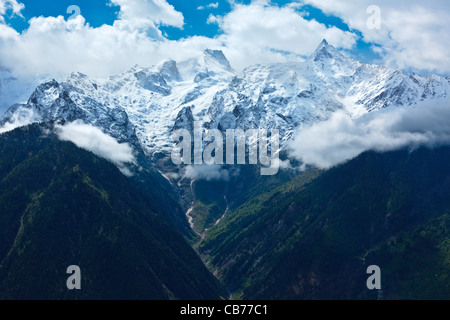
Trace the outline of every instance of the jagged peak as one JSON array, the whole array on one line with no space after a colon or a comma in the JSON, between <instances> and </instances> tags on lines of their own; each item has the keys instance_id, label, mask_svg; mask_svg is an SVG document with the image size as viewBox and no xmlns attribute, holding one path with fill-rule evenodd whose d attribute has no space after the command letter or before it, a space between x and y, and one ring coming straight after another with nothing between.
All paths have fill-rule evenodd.
<instances>
[{"instance_id":1,"label":"jagged peak","mask_svg":"<svg viewBox=\"0 0 450 320\"><path fill-rule=\"evenodd\" d=\"M179 81L183 80L178 69L176 61L169 59L160 64L157 69L160 74L164 77L166 81Z\"/></svg>"},{"instance_id":2,"label":"jagged peak","mask_svg":"<svg viewBox=\"0 0 450 320\"><path fill-rule=\"evenodd\" d=\"M138 64L136 64L132 66L127 72L131 72L132 73L138 71L145 69L144 68Z\"/></svg>"},{"instance_id":3,"label":"jagged peak","mask_svg":"<svg viewBox=\"0 0 450 320\"><path fill-rule=\"evenodd\" d=\"M319 47L323 46L327 47L325 46L330 46L326 39L323 39L319 45Z\"/></svg>"},{"instance_id":4,"label":"jagged peak","mask_svg":"<svg viewBox=\"0 0 450 320\"><path fill-rule=\"evenodd\" d=\"M330 59L337 56L341 57L342 56L340 52L334 47L328 43L326 39L323 39L322 41L311 56L310 59L316 61L318 61L324 59Z\"/></svg>"},{"instance_id":5,"label":"jagged peak","mask_svg":"<svg viewBox=\"0 0 450 320\"><path fill-rule=\"evenodd\" d=\"M222 57L226 59L224 54L222 50L206 49L203 52L204 54L213 56L214 57Z\"/></svg>"},{"instance_id":6,"label":"jagged peak","mask_svg":"<svg viewBox=\"0 0 450 320\"><path fill-rule=\"evenodd\" d=\"M227 69L227 71L228 71L232 72L233 70L228 60L222 50L205 49L203 52L203 55L208 58L210 58L216 61Z\"/></svg>"},{"instance_id":7,"label":"jagged peak","mask_svg":"<svg viewBox=\"0 0 450 320\"><path fill-rule=\"evenodd\" d=\"M172 67L177 65L176 61L172 59L167 59L169 60L166 60L159 64L158 68L161 69L167 67Z\"/></svg>"},{"instance_id":8,"label":"jagged peak","mask_svg":"<svg viewBox=\"0 0 450 320\"><path fill-rule=\"evenodd\" d=\"M47 102L58 96L62 89L59 83L54 79L43 83L37 86L31 95L27 103L33 105L41 104L45 105L49 104Z\"/></svg>"},{"instance_id":9,"label":"jagged peak","mask_svg":"<svg viewBox=\"0 0 450 320\"><path fill-rule=\"evenodd\" d=\"M85 79L83 78L88 78L88 76L87 75L80 72L72 72L69 76L68 78L70 79L72 78L76 79L80 78Z\"/></svg>"},{"instance_id":10,"label":"jagged peak","mask_svg":"<svg viewBox=\"0 0 450 320\"><path fill-rule=\"evenodd\" d=\"M60 86L59 82L54 79L52 79L52 80L42 83L37 86L36 90L43 91L47 90L48 89L54 87L54 88L58 88Z\"/></svg>"}]
</instances>

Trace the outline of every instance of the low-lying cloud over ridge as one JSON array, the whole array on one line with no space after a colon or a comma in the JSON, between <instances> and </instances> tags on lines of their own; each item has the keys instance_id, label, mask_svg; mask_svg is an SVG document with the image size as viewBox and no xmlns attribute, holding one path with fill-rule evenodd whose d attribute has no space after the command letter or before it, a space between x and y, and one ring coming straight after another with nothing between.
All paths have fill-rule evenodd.
<instances>
[{"instance_id":1,"label":"low-lying cloud over ridge","mask_svg":"<svg viewBox=\"0 0 450 320\"><path fill-rule=\"evenodd\" d=\"M414 149L421 146L433 147L450 143L450 98L432 103L424 103L411 107L406 108L394 107L370 113L358 118L351 118L349 114L344 111L337 111L329 120L315 124L309 127L300 128L296 133L288 146L289 154L300 161L305 165L314 165L320 168L328 168L347 161L366 151L372 150L377 151L390 151L402 148L409 148Z\"/></svg>"},{"instance_id":2,"label":"low-lying cloud over ridge","mask_svg":"<svg viewBox=\"0 0 450 320\"><path fill-rule=\"evenodd\" d=\"M127 143L119 143L112 137L102 132L99 128L79 122L73 122L63 126L59 125L55 126L59 139L72 142L77 146L92 152L97 155L110 161L116 165L126 175L131 175L131 172L124 165L128 163L136 163L132 147Z\"/></svg>"},{"instance_id":3,"label":"low-lying cloud over ridge","mask_svg":"<svg viewBox=\"0 0 450 320\"><path fill-rule=\"evenodd\" d=\"M195 180L220 181L229 181L233 177L239 175L239 166L235 166L228 169L221 165L211 165L203 164L201 165L192 165L186 166L185 170L184 177Z\"/></svg>"}]
</instances>

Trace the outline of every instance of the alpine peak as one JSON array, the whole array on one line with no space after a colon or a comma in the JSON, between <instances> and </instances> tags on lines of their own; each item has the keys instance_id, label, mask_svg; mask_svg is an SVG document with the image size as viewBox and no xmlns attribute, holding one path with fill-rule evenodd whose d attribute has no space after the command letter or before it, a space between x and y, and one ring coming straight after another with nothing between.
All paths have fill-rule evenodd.
<instances>
[{"instance_id":1,"label":"alpine peak","mask_svg":"<svg viewBox=\"0 0 450 320\"><path fill-rule=\"evenodd\" d=\"M322 41L311 56L311 60L317 61L325 59L329 59L334 57L337 55L341 55L337 50L324 39Z\"/></svg>"},{"instance_id":2,"label":"alpine peak","mask_svg":"<svg viewBox=\"0 0 450 320\"><path fill-rule=\"evenodd\" d=\"M182 79L178 69L177 64L175 61L170 59L162 63L158 68L158 70L165 80L170 82L171 81L181 81Z\"/></svg>"},{"instance_id":3,"label":"alpine peak","mask_svg":"<svg viewBox=\"0 0 450 320\"><path fill-rule=\"evenodd\" d=\"M205 58L213 59L226 68L226 70L232 72L233 70L228 60L224 54L223 51L219 50L217 50L207 49L203 51Z\"/></svg>"}]
</instances>

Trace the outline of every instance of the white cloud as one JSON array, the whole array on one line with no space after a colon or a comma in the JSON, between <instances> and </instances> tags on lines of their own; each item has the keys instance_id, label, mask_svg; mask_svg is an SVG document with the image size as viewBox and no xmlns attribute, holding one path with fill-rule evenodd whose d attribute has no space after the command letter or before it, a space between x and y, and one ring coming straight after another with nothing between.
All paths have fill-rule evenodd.
<instances>
[{"instance_id":1,"label":"white cloud","mask_svg":"<svg viewBox=\"0 0 450 320\"><path fill-rule=\"evenodd\" d=\"M120 6L119 18L122 20L145 25L153 25L154 23L182 28L184 24L184 18L182 13L175 10L176 9L165 0L110 0L113 5Z\"/></svg>"},{"instance_id":2,"label":"white cloud","mask_svg":"<svg viewBox=\"0 0 450 320\"><path fill-rule=\"evenodd\" d=\"M207 24L215 24L219 23L220 20L221 19L216 16L212 14L211 13L208 17L207 22Z\"/></svg>"},{"instance_id":3,"label":"white cloud","mask_svg":"<svg viewBox=\"0 0 450 320\"><path fill-rule=\"evenodd\" d=\"M130 175L129 171L125 166L126 163L136 163L132 147L126 143L119 143L112 137L102 132L99 128L79 122L73 122L63 126L59 125L55 126L59 138L64 141L70 141L79 147L90 151L97 155L106 159L117 165L125 175Z\"/></svg>"},{"instance_id":4,"label":"white cloud","mask_svg":"<svg viewBox=\"0 0 450 320\"><path fill-rule=\"evenodd\" d=\"M66 22L63 16L55 17L39 17L30 19L30 27L20 34L8 26L0 24L0 63L18 75L41 74L59 75L77 71L96 77L105 77L125 70L136 64L147 66L159 63L162 59L172 58L176 60L187 58L207 48L221 48L228 56L233 66L238 70L255 63L274 62L288 59L282 52L292 52L290 58L311 53L324 37L335 47L350 48L355 44L355 35L335 28L329 28L315 21L307 21L297 12L289 6L279 8L262 2L256 2L249 5L236 5L232 12L223 17L210 18L209 22L218 23L223 30L224 34L215 38L192 37L175 41L167 41L151 21L182 27L183 20L166 1L154 1L157 5L149 0L113 0L114 4L121 5L120 19L115 21L113 26L106 25L96 28L89 26L81 15ZM158 8L153 14L147 13L154 8ZM142 25L142 18L149 23Z\"/></svg>"},{"instance_id":5,"label":"white cloud","mask_svg":"<svg viewBox=\"0 0 450 320\"><path fill-rule=\"evenodd\" d=\"M326 13L338 16L352 28L360 31L365 41L379 45L377 49L384 59L386 63L393 67L402 68L410 68L444 73L450 71L450 58L448 54L450 43L450 3L446 0L431 0L427 1L409 0L390 1L386 0L375 1L371 0L348 1L344 0L304 0L304 2L319 8ZM367 20L370 16L367 12L367 7L377 4L381 10L381 24L379 29L368 29Z\"/></svg>"},{"instance_id":6,"label":"white cloud","mask_svg":"<svg viewBox=\"0 0 450 320\"><path fill-rule=\"evenodd\" d=\"M427 146L431 147L441 144L450 144L450 99L442 101L418 105L413 108L392 108L370 113L356 119L350 117L347 113L340 111L334 114L329 120L307 127L298 130L288 148L292 156L306 164L316 165L321 168L328 168L351 159L368 150L383 151L388 151L406 147L415 148L419 146Z\"/></svg>"},{"instance_id":7,"label":"white cloud","mask_svg":"<svg viewBox=\"0 0 450 320\"><path fill-rule=\"evenodd\" d=\"M0 0L0 22L4 22L4 16L6 15L8 11L12 11L12 15L22 16L21 14L21 10L23 10L24 6L21 2L20 4L17 0Z\"/></svg>"},{"instance_id":8,"label":"white cloud","mask_svg":"<svg viewBox=\"0 0 450 320\"><path fill-rule=\"evenodd\" d=\"M235 4L233 11L220 19L216 16L216 21L224 33L219 39L225 44L226 48L225 52L236 69L241 69L251 64L277 62L295 59L299 59L298 55L306 56L313 52L325 37L334 47L349 49L353 47L356 43L357 36L352 33L343 31L335 27L328 27L314 20L307 20L292 6L279 7L270 5L269 1L261 0L253 2L249 5Z\"/></svg>"},{"instance_id":9,"label":"white cloud","mask_svg":"<svg viewBox=\"0 0 450 320\"><path fill-rule=\"evenodd\" d=\"M219 7L219 3L217 2L215 3L211 3L205 6L198 6L197 9L198 10L213 9L217 9Z\"/></svg>"},{"instance_id":10,"label":"white cloud","mask_svg":"<svg viewBox=\"0 0 450 320\"><path fill-rule=\"evenodd\" d=\"M209 8L217 9L219 7L219 3L217 2L215 3L211 3L208 5L206 6Z\"/></svg>"},{"instance_id":11,"label":"white cloud","mask_svg":"<svg viewBox=\"0 0 450 320\"><path fill-rule=\"evenodd\" d=\"M203 164L205 165L191 165L186 167L185 173L185 177L190 179L197 180L217 181L219 180L228 181L230 177L228 170L224 169L219 165L209 165Z\"/></svg>"},{"instance_id":12,"label":"white cloud","mask_svg":"<svg viewBox=\"0 0 450 320\"><path fill-rule=\"evenodd\" d=\"M133 152L133 148L127 143L119 143L112 137L104 133L99 128L76 121L62 126L58 125L55 126L56 132L60 140L73 142L76 146L92 152L97 155L108 160L118 166L122 173L128 176L133 175L124 164L135 164L136 162ZM16 128L30 124L39 120L32 109L20 108L13 115L9 122L0 127L0 134L10 131Z\"/></svg>"},{"instance_id":13,"label":"white cloud","mask_svg":"<svg viewBox=\"0 0 450 320\"><path fill-rule=\"evenodd\" d=\"M133 25L127 21L119 20L115 22L113 26L105 25L98 28L93 28L86 24L84 19L81 15L76 18L66 21L63 16L43 18L45 17L32 18L29 22L29 28L21 34L4 25L0 25L0 65L9 69L17 76L21 77L42 74L49 74L58 76L75 71L83 72L95 77L105 77L114 73L121 72L137 63L145 65L152 64L152 59L161 59L163 55L159 52L162 42L166 42L157 28L147 26L145 30L135 29ZM163 52L167 56L169 52Z\"/></svg>"},{"instance_id":14,"label":"white cloud","mask_svg":"<svg viewBox=\"0 0 450 320\"><path fill-rule=\"evenodd\" d=\"M240 169L235 167L236 168L227 169L220 165L211 165L203 164L201 165L190 165L185 167L184 177L195 180L220 181L229 181L231 177L238 175Z\"/></svg>"},{"instance_id":15,"label":"white cloud","mask_svg":"<svg viewBox=\"0 0 450 320\"><path fill-rule=\"evenodd\" d=\"M36 115L32 109L23 108L19 108L12 116L12 118L1 127L0 128L0 134L13 130L16 128L28 125L36 121L37 120L37 116Z\"/></svg>"}]
</instances>

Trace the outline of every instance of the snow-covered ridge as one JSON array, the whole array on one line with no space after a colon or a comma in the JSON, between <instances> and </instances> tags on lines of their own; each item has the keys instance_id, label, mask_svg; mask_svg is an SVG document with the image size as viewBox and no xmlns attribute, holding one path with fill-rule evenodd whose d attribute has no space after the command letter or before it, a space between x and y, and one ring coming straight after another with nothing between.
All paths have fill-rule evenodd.
<instances>
[{"instance_id":1,"label":"snow-covered ridge","mask_svg":"<svg viewBox=\"0 0 450 320\"><path fill-rule=\"evenodd\" d=\"M283 140L287 140L297 127L328 119L336 110L345 110L354 117L383 108L398 106L411 106L421 101L446 97L449 92L449 79L433 75L426 76L406 75L400 71L376 65L369 65L347 58L324 40L317 49L306 61L249 66L240 75L235 72L222 52L215 50L205 50L202 55L180 62L169 60L157 66L146 68L135 66L126 72L96 81L80 73L73 73L63 82L50 81L37 87L26 104L13 104L0 121L0 127L15 121L25 122L24 115L34 115L29 121L78 120L96 126L119 141L141 147L149 155L160 152L169 153L172 147L171 132L176 128L192 129L193 121L201 121L204 127L221 129L238 128L245 130L251 128L279 129Z\"/></svg>"}]
</instances>

